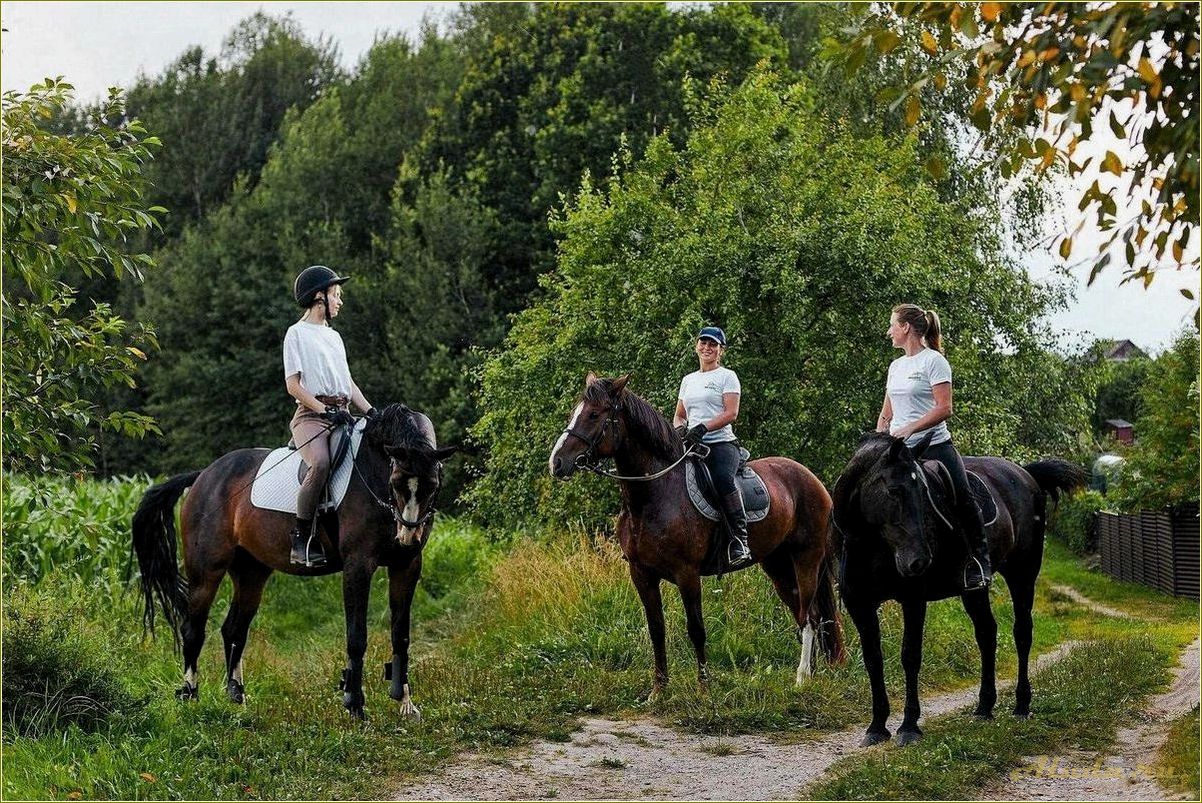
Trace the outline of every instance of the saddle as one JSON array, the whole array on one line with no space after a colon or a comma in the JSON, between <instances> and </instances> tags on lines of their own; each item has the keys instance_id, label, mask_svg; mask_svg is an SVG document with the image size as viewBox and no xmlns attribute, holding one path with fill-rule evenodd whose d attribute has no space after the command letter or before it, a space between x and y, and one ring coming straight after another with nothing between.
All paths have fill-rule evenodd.
<instances>
[{"instance_id":1,"label":"saddle","mask_svg":"<svg viewBox=\"0 0 1202 803\"><path fill-rule=\"evenodd\" d=\"M294 443L290 442L287 446L274 449L260 465L251 489L251 502L254 507L293 514L297 513L297 494L308 469ZM366 424L366 419L360 419L356 424L349 440L345 437L345 428L338 428L331 435L331 465L330 476L318 508L319 513L335 510L339 507L349 486L354 463Z\"/></svg>"},{"instance_id":2,"label":"saddle","mask_svg":"<svg viewBox=\"0 0 1202 803\"><path fill-rule=\"evenodd\" d=\"M930 486L939 490L938 499L933 495L931 500L937 512L949 529L954 529L953 523L956 518L956 508L957 502L950 474L945 466L937 460L923 460L921 466ZM981 514L983 525L987 527L996 522L998 515L998 504L991 491L982 478L974 472L966 469L970 490L974 501Z\"/></svg>"}]
</instances>

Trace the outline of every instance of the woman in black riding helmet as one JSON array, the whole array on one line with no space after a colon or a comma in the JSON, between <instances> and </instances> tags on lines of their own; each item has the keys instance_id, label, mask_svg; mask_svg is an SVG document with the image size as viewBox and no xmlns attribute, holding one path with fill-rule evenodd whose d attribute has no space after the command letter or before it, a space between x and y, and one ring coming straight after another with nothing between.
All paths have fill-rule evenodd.
<instances>
[{"instance_id":1,"label":"woman in black riding helmet","mask_svg":"<svg viewBox=\"0 0 1202 803\"><path fill-rule=\"evenodd\" d=\"M350 277L342 277L326 266L314 265L303 270L294 281L294 298L305 311L303 316L287 330L283 345L284 371L288 393L297 401L290 427L294 441L309 469L298 493L296 525L291 533L291 563L313 567L324 566L327 560L319 538L315 538L314 517L330 472L329 432L336 426L354 424L349 409L351 404L369 417L375 412L351 377L341 336L329 325L342 306L341 286Z\"/></svg>"},{"instance_id":2,"label":"woman in black riding helmet","mask_svg":"<svg viewBox=\"0 0 1202 803\"><path fill-rule=\"evenodd\" d=\"M747 521L741 497L734 481L740 458L739 446L731 425L738 417L741 388L736 372L719 365L727 344L723 329L708 325L700 330L694 349L699 359L699 370L685 376L681 382L673 424L686 444L704 444L711 451L706 459L731 537L728 549L728 563L733 569L752 561L747 538Z\"/></svg>"},{"instance_id":3,"label":"woman in black riding helmet","mask_svg":"<svg viewBox=\"0 0 1202 803\"><path fill-rule=\"evenodd\" d=\"M965 590L987 589L992 581L988 543L980 512L972 496L964 466L946 423L952 412L952 374L950 365L943 355L939 316L934 312L912 304L900 304L893 309L887 334L893 346L905 351L889 366L886 393L876 429L904 439L912 447L930 432L932 440L922 457L937 460L947 468L951 478L957 503L957 516L968 553L963 580Z\"/></svg>"}]
</instances>

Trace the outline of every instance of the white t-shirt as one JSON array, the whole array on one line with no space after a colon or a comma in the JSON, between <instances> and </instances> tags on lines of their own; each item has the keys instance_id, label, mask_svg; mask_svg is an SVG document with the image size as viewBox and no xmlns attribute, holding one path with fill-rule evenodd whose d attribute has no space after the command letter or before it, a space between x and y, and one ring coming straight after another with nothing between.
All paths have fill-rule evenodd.
<instances>
[{"instance_id":1,"label":"white t-shirt","mask_svg":"<svg viewBox=\"0 0 1202 803\"><path fill-rule=\"evenodd\" d=\"M283 347L283 358L285 379L299 372L305 388L314 395L351 395L352 383L343 342L339 333L330 326L299 321L287 329Z\"/></svg>"},{"instance_id":2,"label":"white t-shirt","mask_svg":"<svg viewBox=\"0 0 1202 803\"><path fill-rule=\"evenodd\" d=\"M741 394L741 385L736 373L729 369L720 366L710 371L695 371L685 376L681 382L678 398L683 403L687 417L687 426L691 428L700 423L706 423L724 411L723 393ZM728 424L722 428L707 433L703 439L703 443L716 443L736 440L732 426Z\"/></svg>"},{"instance_id":3,"label":"white t-shirt","mask_svg":"<svg viewBox=\"0 0 1202 803\"><path fill-rule=\"evenodd\" d=\"M894 414L889 428L892 435L899 429L920 419L935 407L933 385L952 382L952 373L949 363L940 352L927 348L912 356L900 356L891 363L888 370L887 391ZM929 429L918 431L906 438L907 445L914 446L928 431L933 433L932 445L950 440L951 436L945 421Z\"/></svg>"}]
</instances>

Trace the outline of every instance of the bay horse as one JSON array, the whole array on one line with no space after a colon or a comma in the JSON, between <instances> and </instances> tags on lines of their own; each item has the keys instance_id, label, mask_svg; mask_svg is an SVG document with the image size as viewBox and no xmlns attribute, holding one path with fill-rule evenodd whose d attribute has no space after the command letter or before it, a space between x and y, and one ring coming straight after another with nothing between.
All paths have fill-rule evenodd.
<instances>
[{"instance_id":1,"label":"bay horse","mask_svg":"<svg viewBox=\"0 0 1202 803\"><path fill-rule=\"evenodd\" d=\"M203 645L209 609L225 574L233 583L233 597L221 631L224 643L227 696L237 704L245 701L242 658L250 625L256 613L268 578L275 571L308 577L342 571L347 663L343 676L343 704L353 717L364 719L363 664L367 635L367 614L371 577L379 566L388 569L393 654L385 674L391 678L390 694L407 717L421 717L411 698L408 674L410 607L422 567L422 550L431 529L444 462L458 447L438 448L429 418L399 403L382 409L366 423L347 492L337 512L336 525L328 515L323 518L330 561L320 569L290 564L290 535L294 514L256 508L251 503L249 487L270 450L250 448L228 452L203 470L181 474L147 490L132 520L132 544L140 566L145 625L153 634L156 599L183 657L183 685L175 694L181 699L198 699L198 658ZM190 488L180 513L185 580L179 574L173 512L179 497Z\"/></svg>"},{"instance_id":2,"label":"bay horse","mask_svg":"<svg viewBox=\"0 0 1202 803\"><path fill-rule=\"evenodd\" d=\"M888 740L889 703L885 687L878 608L886 599L900 602L903 616L901 659L906 685L904 716L898 731L898 744L911 744L922 736L917 683L921 663L923 630L928 602L958 595L972 623L981 658L981 678L975 717L991 718L996 701L995 670L997 627L987 590L963 591L961 577L967 554L962 537L955 531L950 481L942 482L939 463L921 460L931 438L929 434L911 449L903 440L883 433L868 433L833 488L834 522L841 555L839 589L845 607L859 633L872 696L872 719L861 746L868 746ZM1019 658L1014 716L1029 717L1031 696L1028 665L1032 636L1032 611L1036 580L1042 562L1047 497L1085 485L1088 477L1083 469L1059 458L1022 465L998 457L963 457L966 469L980 476L998 506L996 519L986 526L992 564L1005 579L1014 605L1013 636Z\"/></svg>"},{"instance_id":3,"label":"bay horse","mask_svg":"<svg viewBox=\"0 0 1202 803\"><path fill-rule=\"evenodd\" d=\"M701 586L704 563L719 524L701 516L686 491L683 442L666 419L652 405L627 389L629 375L614 379L597 377L590 371L582 395L548 459L554 477L567 480L579 467L592 468L594 459L612 457L620 476L622 504L617 530L620 545L645 612L654 656L653 698L663 695L668 679L660 582L666 580L678 586L686 614L687 631L695 651L699 684L706 685L708 678ZM831 500L822 483L806 467L785 457L769 457L750 462L770 491L770 512L763 520L748 524L749 543L755 562L759 563L794 620L803 649L795 680L799 683L812 674L812 654L815 634L828 661L841 664L845 659L840 620L832 584L833 566L828 548Z\"/></svg>"}]
</instances>

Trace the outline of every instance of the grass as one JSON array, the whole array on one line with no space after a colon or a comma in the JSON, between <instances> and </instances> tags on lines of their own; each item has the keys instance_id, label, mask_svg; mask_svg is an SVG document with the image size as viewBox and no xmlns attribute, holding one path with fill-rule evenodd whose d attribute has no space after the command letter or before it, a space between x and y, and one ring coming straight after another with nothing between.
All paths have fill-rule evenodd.
<instances>
[{"instance_id":1,"label":"grass","mask_svg":"<svg viewBox=\"0 0 1202 803\"><path fill-rule=\"evenodd\" d=\"M1200 726L1199 709L1196 705L1192 712L1179 718L1172 723L1165 742L1158 754L1154 766L1154 773L1163 785L1186 796L1190 800L1199 800L1199 765L1200 751L1199 730Z\"/></svg>"},{"instance_id":2,"label":"grass","mask_svg":"<svg viewBox=\"0 0 1202 803\"><path fill-rule=\"evenodd\" d=\"M424 719L416 723L399 717L380 674L388 654L386 577L376 577L370 608L366 724L351 723L341 709L336 683L344 658L340 578L272 578L245 657L248 703L236 708L223 698L219 626L229 602L223 591L210 619L210 639L201 658L201 702L182 706L170 694L181 678L168 639L141 641L134 595L119 593L124 551L109 547L99 559L54 567L55 542L29 547L47 558L26 582L32 591L49 599L74 600L77 631L103 649L121 685L143 704L138 715L115 717L88 731L69 723L35 739L5 728L4 798L238 799L279 798L333 799L387 796L398 780L428 772L464 750L503 751L533 739L567 740L579 717L652 714L690 732L723 735L760 731L802 740L867 721L867 687L853 630L847 622L849 664L839 668L819 662L816 678L799 690L792 682L800 651L788 617L760 571L752 570L706 582L704 590L712 676L708 694L699 693L679 595L665 585L671 681L667 697L648 705L651 659L643 614L617 549L583 539L523 540L502 551L483 530L441 517L428 549L414 612L412 688ZM1047 651L1068 637L1095 641L1142 636L1159 660L1188 636L1187 612L1196 631L1197 608L1105 580L1080 569L1065 550L1050 546L1045 576L1081 588L1088 596L1146 617L1155 627L1091 616L1069 599L1051 600L1045 580L1037 605L1035 652ZM957 601L931 605L922 680L924 694L976 684L978 661L969 623ZM900 695L900 611L887 604L882 621L890 695ZM1002 635L1010 630L1010 610L1001 587L994 592ZM40 538L70 538L69 519L42 528ZM999 673L1013 675L1013 651L1002 636ZM1036 706L1047 700L1042 684L1036 688ZM18 591L6 586L6 607Z\"/></svg>"}]
</instances>

